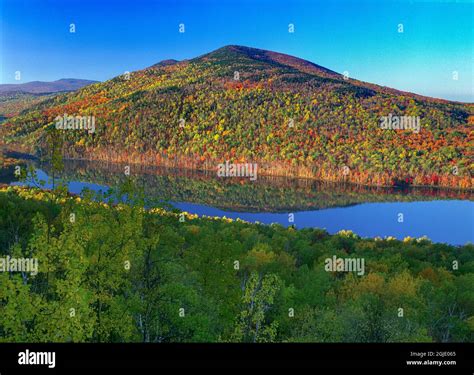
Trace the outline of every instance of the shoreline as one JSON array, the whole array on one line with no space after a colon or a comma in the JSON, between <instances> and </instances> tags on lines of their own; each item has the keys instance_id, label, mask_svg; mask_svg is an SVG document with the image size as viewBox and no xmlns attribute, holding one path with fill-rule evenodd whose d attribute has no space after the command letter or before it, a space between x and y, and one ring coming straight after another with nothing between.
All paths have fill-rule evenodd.
<instances>
[{"instance_id":1,"label":"shoreline","mask_svg":"<svg viewBox=\"0 0 474 375\"><path fill-rule=\"evenodd\" d=\"M417 237L407 236L403 238L399 238L394 235L374 236L365 236L357 233L350 229L342 229L332 233L325 228L321 227L298 227L294 225L284 226L278 222L268 223L257 221L250 221L239 218L234 219L224 216L218 216L203 214L198 214L182 210L175 212L161 207L159 208L144 208L145 212L149 215L158 215L164 217L172 217L179 220L184 215L187 222L193 223L193 220L197 220L197 223L218 221L222 223L240 223L252 226L262 226L272 228L276 226L280 226L285 230L290 230L303 231L309 229L316 231L320 231L328 237L350 237L359 241L388 242L393 241L401 243L405 243L409 242L414 243L424 241L434 245L438 244L449 246L455 248L460 248L474 244L469 241L463 244L456 244L440 241L435 241L425 235ZM40 202L44 202L44 196L39 196L38 193L43 192L53 193L52 189L43 189L35 187L21 186L13 186L0 183L0 194L12 192L22 199L32 199ZM55 197L54 203L60 205L64 205L64 199L75 200L79 205L83 203L80 194L73 193L68 191L66 197ZM93 202L112 210L116 209L121 205L117 203L101 202ZM29 192L33 192L32 196L28 198L24 195Z\"/></svg>"},{"instance_id":2,"label":"shoreline","mask_svg":"<svg viewBox=\"0 0 474 375\"><path fill-rule=\"evenodd\" d=\"M259 167L258 174L268 178L274 177L277 178L286 178L298 180L305 180L323 183L351 185L357 187L372 189L380 188L381 189L396 189L400 191L414 189L433 189L442 191L465 192L474 192L474 187L470 187L466 188L432 184L428 185L412 184L402 185L370 184L353 181L347 178L339 179L322 179L314 176L291 173L287 174L273 173L268 173L268 169ZM139 166L143 169L150 168L159 168L177 170L184 170L200 172L204 173L213 172L217 175L217 167L209 167L208 163L213 162L210 160L206 160L200 165L193 163L193 166L189 166L189 159L185 157L165 158L158 159L166 162L156 163L138 162L134 157L126 161L116 158L112 158L112 160L100 158L92 158L64 157L63 161L90 162L94 162L124 166L127 165ZM39 156L33 154L19 149L5 147L5 145L0 145L0 154L2 153L9 157L18 159L35 160L42 160ZM309 168L306 166L297 166L297 168ZM260 164L270 164L267 162ZM281 171L282 167L277 169Z\"/></svg>"}]
</instances>

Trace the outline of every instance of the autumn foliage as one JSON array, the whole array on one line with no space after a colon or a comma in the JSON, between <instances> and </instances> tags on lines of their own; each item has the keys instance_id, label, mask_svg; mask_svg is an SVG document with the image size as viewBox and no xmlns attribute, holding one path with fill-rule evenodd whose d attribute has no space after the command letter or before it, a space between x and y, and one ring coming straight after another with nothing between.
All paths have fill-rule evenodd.
<instances>
[{"instance_id":1,"label":"autumn foliage","mask_svg":"<svg viewBox=\"0 0 474 375\"><path fill-rule=\"evenodd\" d=\"M120 76L106 82L88 86L76 92L57 96L42 102L3 123L1 129L3 142L28 148L32 152L39 152L43 148L41 135L46 126L54 126L54 117L65 114L95 116L97 131L91 135L84 132L64 132L66 157L82 159L149 164L158 164L212 170L222 161L258 162L260 174L295 176L332 181L347 181L365 185L394 186L424 185L473 189L473 106L424 97L350 79L306 61L277 53L236 46L228 46L198 58L176 63L157 65L132 73L129 78ZM418 133L408 130L385 130L380 127L380 117L390 115L420 117L421 128Z\"/></svg>"}]
</instances>

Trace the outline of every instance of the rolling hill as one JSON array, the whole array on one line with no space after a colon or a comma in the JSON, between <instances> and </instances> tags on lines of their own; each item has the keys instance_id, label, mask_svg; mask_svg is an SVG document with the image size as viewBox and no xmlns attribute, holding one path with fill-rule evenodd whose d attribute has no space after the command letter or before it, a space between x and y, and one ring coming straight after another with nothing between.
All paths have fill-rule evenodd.
<instances>
[{"instance_id":1,"label":"rolling hill","mask_svg":"<svg viewBox=\"0 0 474 375\"><path fill-rule=\"evenodd\" d=\"M37 81L20 84L0 84L0 122L8 118L15 116L22 112L59 93L73 91L98 81L75 79L61 79L53 82L45 82Z\"/></svg>"},{"instance_id":2,"label":"rolling hill","mask_svg":"<svg viewBox=\"0 0 474 375\"><path fill-rule=\"evenodd\" d=\"M67 158L150 164L159 164L200 169L216 169L218 162L259 162L259 174L288 175L336 181L343 180L366 185L431 185L468 189L473 189L473 105L425 97L347 78L329 69L295 57L270 51L240 46L226 46L210 53L185 61L166 60L151 67L50 98L3 122L1 126L2 143L6 146L37 154L43 154L47 145L43 136L46 130L54 129L56 116L94 116L96 129L94 134L83 131L58 131L64 141L63 151ZM383 118L416 118L420 125L419 131L382 129Z\"/></svg>"},{"instance_id":3,"label":"rolling hill","mask_svg":"<svg viewBox=\"0 0 474 375\"><path fill-rule=\"evenodd\" d=\"M21 84L0 84L0 95L8 93L19 93L40 94L44 94L60 92L74 91L78 89L93 83L96 83L97 81L78 79L69 78L65 78L50 82L35 81Z\"/></svg>"}]
</instances>

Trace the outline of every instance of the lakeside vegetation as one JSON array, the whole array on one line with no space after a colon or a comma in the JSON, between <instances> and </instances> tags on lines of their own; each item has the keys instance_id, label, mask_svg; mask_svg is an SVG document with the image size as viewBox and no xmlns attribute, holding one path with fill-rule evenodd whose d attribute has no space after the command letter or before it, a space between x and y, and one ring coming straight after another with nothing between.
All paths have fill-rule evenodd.
<instances>
[{"instance_id":1,"label":"lakeside vegetation","mask_svg":"<svg viewBox=\"0 0 474 375\"><path fill-rule=\"evenodd\" d=\"M439 199L457 199L474 200L474 191L429 188L418 189L414 188L387 188L367 187L346 183L328 183L306 179L285 178L261 176L255 181L250 182L245 179L236 179L216 178L215 172L198 172L191 170L177 170L162 168L149 168L141 166L132 166L135 184L143 188L147 195L157 197L166 202L191 202L236 211L259 212L282 212L321 209L347 206L371 202L396 202L427 201ZM109 163L78 161L64 161L64 167L60 176L66 181L78 181L106 186L118 186L128 180L124 173L124 165ZM43 168L46 173L51 173L51 166L44 163Z\"/></svg>"},{"instance_id":2,"label":"lakeside vegetation","mask_svg":"<svg viewBox=\"0 0 474 375\"><path fill-rule=\"evenodd\" d=\"M451 199L474 200L474 191L439 188L398 188L366 187L349 183L338 183L324 182L307 179L261 176L255 181L250 182L245 179L216 178L216 173L202 171L162 168L134 165L132 167L134 184L141 187L148 196L158 197L165 202L187 202L206 205L238 212L282 212L312 210L336 207L343 207L370 202L397 202L428 201L440 199ZM58 174L63 181L75 181L83 183L90 183L105 186L119 186L129 178L124 173L124 164L64 160L64 168ZM54 173L50 163L20 158L27 156L6 153L10 167L2 169L0 163L0 182L14 182L18 180L14 173L14 165L29 166L43 170L48 176ZM11 156L17 157L16 161Z\"/></svg>"},{"instance_id":3,"label":"lakeside vegetation","mask_svg":"<svg viewBox=\"0 0 474 375\"><path fill-rule=\"evenodd\" d=\"M98 196L89 191L82 198L71 196L59 186L53 191L16 187L0 188L0 257L33 257L39 260L39 272L35 277L27 273L0 272L0 341L7 342L436 342L474 342L474 245L454 246L433 243L425 239L362 239L347 230L331 236L323 230L284 228L278 225L269 226L215 218L205 218L160 208L143 209L152 205L130 181L114 191ZM326 272L324 260L333 256L365 259L364 275L353 272ZM103 200L123 202L119 204L105 204Z\"/></svg>"}]
</instances>

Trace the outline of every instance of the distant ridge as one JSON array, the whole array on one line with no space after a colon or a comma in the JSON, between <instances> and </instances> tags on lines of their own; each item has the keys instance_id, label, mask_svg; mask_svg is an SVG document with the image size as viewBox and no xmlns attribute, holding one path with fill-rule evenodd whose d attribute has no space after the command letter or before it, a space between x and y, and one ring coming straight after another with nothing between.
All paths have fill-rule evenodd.
<instances>
[{"instance_id":1,"label":"distant ridge","mask_svg":"<svg viewBox=\"0 0 474 375\"><path fill-rule=\"evenodd\" d=\"M41 94L74 91L88 85L99 82L98 81L88 80L69 78L64 78L52 82L34 81L26 83L20 84L0 84L0 94L13 93L18 93Z\"/></svg>"}]
</instances>

